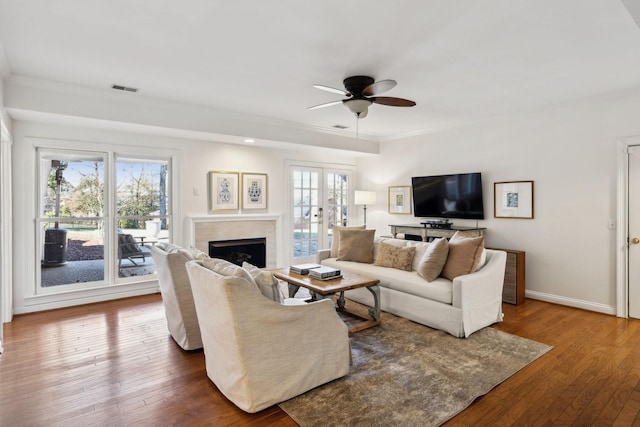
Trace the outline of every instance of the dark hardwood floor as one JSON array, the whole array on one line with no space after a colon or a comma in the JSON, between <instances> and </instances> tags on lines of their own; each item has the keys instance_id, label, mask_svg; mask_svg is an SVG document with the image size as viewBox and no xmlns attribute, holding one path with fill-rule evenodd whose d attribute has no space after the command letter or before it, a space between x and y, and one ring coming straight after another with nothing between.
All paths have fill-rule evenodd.
<instances>
[{"instance_id":1,"label":"dark hardwood floor","mask_svg":"<svg viewBox=\"0 0 640 427\"><path fill-rule=\"evenodd\" d=\"M160 294L18 316L4 327L5 353L0 356L0 426L72 426L76 425L141 426L189 425L232 426L293 426L298 425L276 406L255 414L246 414L224 398L206 376L202 351L184 352L172 341L167 331ZM449 422L445 426L495 425L516 426L539 425L640 425L640 321L619 318L532 300L520 306L504 305L505 321L495 327L504 331L553 345L554 349L495 388Z\"/></svg>"}]
</instances>

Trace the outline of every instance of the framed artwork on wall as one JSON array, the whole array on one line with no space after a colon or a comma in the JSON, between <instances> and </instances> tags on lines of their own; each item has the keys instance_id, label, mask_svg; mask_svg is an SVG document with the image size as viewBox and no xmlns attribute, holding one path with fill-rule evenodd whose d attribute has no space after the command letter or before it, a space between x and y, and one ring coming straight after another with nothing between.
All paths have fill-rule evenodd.
<instances>
[{"instance_id":1,"label":"framed artwork on wall","mask_svg":"<svg viewBox=\"0 0 640 427\"><path fill-rule=\"evenodd\" d=\"M239 202L238 198L239 190L239 176L238 172L209 171L209 211L234 210L239 209Z\"/></svg>"},{"instance_id":2,"label":"framed artwork on wall","mask_svg":"<svg viewBox=\"0 0 640 427\"><path fill-rule=\"evenodd\" d=\"M268 205L268 178L267 174L253 173L242 173L242 209L267 209Z\"/></svg>"},{"instance_id":3,"label":"framed artwork on wall","mask_svg":"<svg viewBox=\"0 0 640 427\"><path fill-rule=\"evenodd\" d=\"M388 212L392 214L412 214L411 186L390 186L388 189Z\"/></svg>"},{"instance_id":4,"label":"framed artwork on wall","mask_svg":"<svg viewBox=\"0 0 640 427\"><path fill-rule=\"evenodd\" d=\"M533 190L534 186L533 181L513 181L509 182L494 182L494 217L499 218L509 218L534 219L534 207Z\"/></svg>"}]
</instances>

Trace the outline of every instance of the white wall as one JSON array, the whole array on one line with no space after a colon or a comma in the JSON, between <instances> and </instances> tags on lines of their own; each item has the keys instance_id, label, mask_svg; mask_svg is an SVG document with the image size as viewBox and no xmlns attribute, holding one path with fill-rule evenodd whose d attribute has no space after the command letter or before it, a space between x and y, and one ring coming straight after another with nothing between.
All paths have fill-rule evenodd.
<instances>
[{"instance_id":1,"label":"white wall","mask_svg":"<svg viewBox=\"0 0 640 427\"><path fill-rule=\"evenodd\" d=\"M87 128L21 121L15 120L14 125L13 171L14 219L14 312L19 313L71 304L62 300L69 299L68 295L35 296L35 235L34 222L36 206L35 184L36 174L36 146L40 140L58 140L60 147L72 144L86 149L135 150L141 153L154 153L158 150L175 150L180 158L177 174L179 182L178 211L174 213L174 229L177 233L175 243L184 244L186 237L182 234L186 215L203 216L208 215L207 186L207 174L210 170L267 173L269 181L268 213L286 215L285 196L285 161L291 159L311 161L314 157L303 151L295 152L238 145L190 140ZM109 291L104 289L75 293L73 304L109 299ZM354 165L353 158L342 158L333 152L331 161ZM286 259L286 248L279 242L280 259ZM194 196L193 187L198 187L200 196Z\"/></svg>"},{"instance_id":2,"label":"white wall","mask_svg":"<svg viewBox=\"0 0 640 427\"><path fill-rule=\"evenodd\" d=\"M635 92L572 104L467 126L430 135L382 144L380 156L363 158L358 163L360 188L377 190L379 203L368 211L368 228L377 228L381 234L389 232L388 224L419 223L418 217L387 214L387 186L392 185L411 185L410 176L481 171L483 175L485 219L478 224L487 228L486 246L525 250L527 296L613 314L616 305L615 266L615 230L608 229L608 219L616 219L617 139L640 134L640 95ZM534 180L535 220L493 218L493 182ZM461 225L473 225L475 221L454 221Z\"/></svg>"}]
</instances>

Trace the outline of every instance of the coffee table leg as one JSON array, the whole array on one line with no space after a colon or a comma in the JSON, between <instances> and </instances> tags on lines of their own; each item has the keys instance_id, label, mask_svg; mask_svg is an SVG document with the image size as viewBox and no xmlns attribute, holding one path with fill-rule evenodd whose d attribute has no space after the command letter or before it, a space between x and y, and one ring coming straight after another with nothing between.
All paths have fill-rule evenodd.
<instances>
[{"instance_id":1,"label":"coffee table leg","mask_svg":"<svg viewBox=\"0 0 640 427\"><path fill-rule=\"evenodd\" d=\"M294 298L297 291L299 290L300 286L297 286L293 284L289 283L288 286L289 298Z\"/></svg>"},{"instance_id":2,"label":"coffee table leg","mask_svg":"<svg viewBox=\"0 0 640 427\"><path fill-rule=\"evenodd\" d=\"M374 307L369 308L369 315L376 321L380 321L380 291L378 285L373 285L375 286L370 286L365 289L369 290L373 294L374 300Z\"/></svg>"},{"instance_id":3,"label":"coffee table leg","mask_svg":"<svg viewBox=\"0 0 640 427\"><path fill-rule=\"evenodd\" d=\"M336 303L337 303L337 305L340 310L344 309L345 305L345 303L344 292L340 292L339 296Z\"/></svg>"}]
</instances>

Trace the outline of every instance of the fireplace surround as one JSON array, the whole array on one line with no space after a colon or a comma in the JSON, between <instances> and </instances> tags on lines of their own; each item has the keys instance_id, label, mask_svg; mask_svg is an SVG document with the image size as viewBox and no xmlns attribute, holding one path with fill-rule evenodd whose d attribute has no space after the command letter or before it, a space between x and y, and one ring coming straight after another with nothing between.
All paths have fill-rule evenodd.
<instances>
[{"instance_id":1,"label":"fireplace surround","mask_svg":"<svg viewBox=\"0 0 640 427\"><path fill-rule=\"evenodd\" d=\"M282 234L281 215L277 214L238 214L230 215L187 216L187 227L186 244L209 254L209 242L214 241L261 238L265 238L266 256L266 268L275 268L283 264L282 255L277 252L277 236Z\"/></svg>"}]
</instances>

